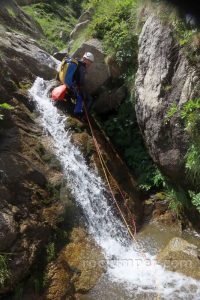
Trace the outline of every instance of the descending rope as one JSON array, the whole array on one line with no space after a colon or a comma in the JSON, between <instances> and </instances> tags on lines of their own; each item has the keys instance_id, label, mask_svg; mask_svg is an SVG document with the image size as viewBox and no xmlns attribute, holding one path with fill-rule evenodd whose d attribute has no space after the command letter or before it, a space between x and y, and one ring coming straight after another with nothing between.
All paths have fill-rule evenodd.
<instances>
[{"instance_id":1,"label":"descending rope","mask_svg":"<svg viewBox=\"0 0 200 300\"><path fill-rule=\"evenodd\" d=\"M114 179L107 166L104 159L99 146L92 127L88 114L85 103L84 101L84 108L86 116L91 132L95 147L96 147L97 153L99 157L100 162L105 176L110 192L120 214L130 235L135 242L136 228L135 220L133 218L132 221L134 229L134 234L132 231L128 223L127 222L125 217L116 199L109 180L108 175L109 173L109 175L115 183L115 184L123 199L125 203L125 205L128 210L129 214L131 214L130 210L127 205L126 202L126 200L118 184L115 179Z\"/></svg>"}]
</instances>

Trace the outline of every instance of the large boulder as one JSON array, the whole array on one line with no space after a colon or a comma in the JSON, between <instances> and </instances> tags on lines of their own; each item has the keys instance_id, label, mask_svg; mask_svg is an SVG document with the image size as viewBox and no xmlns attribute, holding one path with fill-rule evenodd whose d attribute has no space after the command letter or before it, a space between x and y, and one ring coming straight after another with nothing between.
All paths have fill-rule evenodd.
<instances>
[{"instance_id":1,"label":"large boulder","mask_svg":"<svg viewBox=\"0 0 200 300\"><path fill-rule=\"evenodd\" d=\"M51 79L56 76L57 60L53 58L50 54L39 48L38 44L33 40L22 34L18 33L5 32L1 33L0 31L0 36L1 40L0 49L1 54L0 61L1 72L0 77L0 89L1 95L4 101L11 97L11 93L16 90L20 83L20 82L29 80L33 81L37 75L46 79Z\"/></svg>"},{"instance_id":2,"label":"large boulder","mask_svg":"<svg viewBox=\"0 0 200 300\"><path fill-rule=\"evenodd\" d=\"M172 239L166 247L158 254L157 259L161 264L165 266L168 270L183 273L184 275L192 277L198 280L200 280L200 258L198 250L198 247L180 238L177 237Z\"/></svg>"},{"instance_id":3,"label":"large boulder","mask_svg":"<svg viewBox=\"0 0 200 300\"><path fill-rule=\"evenodd\" d=\"M88 72L86 78L86 85L88 92L92 94L93 93L99 88L108 80L110 76L109 72L108 67L105 62L105 56L102 45L100 41L96 39L92 39L85 42L74 52L72 56L75 57L81 58L82 57L84 53L88 51L93 53L95 58L95 61L88 70Z\"/></svg>"},{"instance_id":4,"label":"large boulder","mask_svg":"<svg viewBox=\"0 0 200 300\"><path fill-rule=\"evenodd\" d=\"M180 47L173 37L172 30L156 16L150 15L146 21L141 33L139 40L138 70L136 78L136 114L139 125L150 154L154 161L162 171L166 175L174 182L184 186L186 179L184 176L184 160L188 147L188 138L184 129L184 125L177 112L167 123L166 119L167 113L173 104L177 104L179 110L189 99L193 99L199 96L199 91L200 79L194 67L190 66L186 58L181 51Z\"/></svg>"},{"instance_id":5,"label":"large boulder","mask_svg":"<svg viewBox=\"0 0 200 300\"><path fill-rule=\"evenodd\" d=\"M71 242L66 246L65 246L56 260L48 266L47 271L48 288L45 293L45 299L51 300L58 299L56 300L67 299L74 299L73 296L74 293L85 293L94 287L104 271L105 261L103 256L99 248L95 244L92 240L90 240L86 233L83 229L79 228L74 228L71 235Z\"/></svg>"}]
</instances>

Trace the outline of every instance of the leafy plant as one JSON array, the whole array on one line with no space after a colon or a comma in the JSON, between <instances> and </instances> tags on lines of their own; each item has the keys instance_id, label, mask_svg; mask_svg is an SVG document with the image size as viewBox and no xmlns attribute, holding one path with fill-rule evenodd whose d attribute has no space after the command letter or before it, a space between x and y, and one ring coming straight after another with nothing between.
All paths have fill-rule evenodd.
<instances>
[{"instance_id":1,"label":"leafy plant","mask_svg":"<svg viewBox=\"0 0 200 300\"><path fill-rule=\"evenodd\" d=\"M171 210L178 215L181 215L183 212L183 208L185 207L189 207L190 200L188 195L187 194L182 188L178 187L175 188L168 184L167 183L166 190L166 195L169 201L169 209Z\"/></svg>"},{"instance_id":2,"label":"leafy plant","mask_svg":"<svg viewBox=\"0 0 200 300\"><path fill-rule=\"evenodd\" d=\"M192 191L190 191L190 195L192 200L193 205L196 206L196 207L200 213L200 193L197 193L197 194Z\"/></svg>"},{"instance_id":3,"label":"leafy plant","mask_svg":"<svg viewBox=\"0 0 200 300\"><path fill-rule=\"evenodd\" d=\"M174 102L171 106L167 112L165 119L165 121L166 123L170 121L170 120L175 114L178 110L178 106L177 103Z\"/></svg>"},{"instance_id":4,"label":"leafy plant","mask_svg":"<svg viewBox=\"0 0 200 300\"><path fill-rule=\"evenodd\" d=\"M14 107L7 103L2 103L4 104L0 104L0 111L2 110L6 110L4 109L9 110L15 109L14 108ZM4 115L0 113L0 120L2 120L4 116Z\"/></svg>"},{"instance_id":5,"label":"leafy plant","mask_svg":"<svg viewBox=\"0 0 200 300\"><path fill-rule=\"evenodd\" d=\"M187 102L183 107L181 114L182 119L185 121L185 129L187 132L189 136L190 140L190 146L188 150L185 159L186 157L186 168L188 172L188 175L192 180L195 184L199 186L200 174L200 133L199 135L200 129L200 100L199 98L197 99L192 99Z\"/></svg>"}]
</instances>

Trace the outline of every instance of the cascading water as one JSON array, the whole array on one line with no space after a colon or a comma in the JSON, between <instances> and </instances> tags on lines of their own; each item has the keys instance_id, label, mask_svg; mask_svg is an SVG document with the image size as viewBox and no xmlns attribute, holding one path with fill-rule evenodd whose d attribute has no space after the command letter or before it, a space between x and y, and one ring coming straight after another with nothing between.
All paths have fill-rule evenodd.
<instances>
[{"instance_id":1,"label":"cascading water","mask_svg":"<svg viewBox=\"0 0 200 300\"><path fill-rule=\"evenodd\" d=\"M189 299L195 300L200 299L200 282L177 273L167 271L162 267L156 263L155 258L131 240L126 229L118 218L114 214L108 203L106 187L102 180L95 170L90 170L87 165L81 153L72 143L70 139L70 131L65 131L65 125L67 121L67 117L60 114L51 102L48 96L48 92L51 87L51 82L48 82L38 77L30 91L30 94L35 102L40 115L40 122L43 126L45 131L49 133L54 141L53 149L62 165L64 174L66 178L71 191L79 205L83 208L84 213L88 223L88 231L94 238L98 245L102 248L107 264L107 268L106 275L107 281L121 285L127 295L120 299ZM119 299L117 295L112 299Z\"/></svg>"}]
</instances>

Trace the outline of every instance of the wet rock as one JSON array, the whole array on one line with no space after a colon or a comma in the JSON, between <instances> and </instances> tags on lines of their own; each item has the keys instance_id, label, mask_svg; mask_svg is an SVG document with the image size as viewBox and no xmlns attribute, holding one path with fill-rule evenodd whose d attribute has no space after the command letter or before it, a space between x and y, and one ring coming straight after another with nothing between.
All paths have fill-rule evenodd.
<instances>
[{"instance_id":1,"label":"wet rock","mask_svg":"<svg viewBox=\"0 0 200 300\"><path fill-rule=\"evenodd\" d=\"M79 147L79 148L83 153L85 157L87 157L92 154L95 150L95 149L94 143L92 137L85 132L81 132L83 133L76 133L72 134L72 141L75 145Z\"/></svg>"},{"instance_id":2,"label":"wet rock","mask_svg":"<svg viewBox=\"0 0 200 300\"><path fill-rule=\"evenodd\" d=\"M108 68L105 62L105 56L101 42L97 39L92 39L83 43L72 55L73 57L77 57L81 58L82 57L84 53L88 51L93 53L95 58L95 61L88 70L88 72L86 78L87 89L89 93L93 93L100 87L108 80L110 76L109 73Z\"/></svg>"},{"instance_id":3,"label":"wet rock","mask_svg":"<svg viewBox=\"0 0 200 300\"><path fill-rule=\"evenodd\" d=\"M105 262L100 250L94 243L94 242L87 237L86 232L82 229L78 228L73 230L71 237L71 243L63 250L61 255L62 259L68 263L70 268L73 272L72 281L74 285L76 292L85 293L95 286L95 285L101 276L104 271Z\"/></svg>"},{"instance_id":4,"label":"wet rock","mask_svg":"<svg viewBox=\"0 0 200 300\"><path fill-rule=\"evenodd\" d=\"M84 230L80 228L74 228L71 237L71 241L68 245L64 247L59 256L55 262L50 264L48 268L47 274L48 286L47 290L45 294L46 299L52 300L73 299L74 294L78 293L82 294L88 292L97 282L101 276L104 270L105 262L100 250L88 236Z\"/></svg>"},{"instance_id":5,"label":"wet rock","mask_svg":"<svg viewBox=\"0 0 200 300\"><path fill-rule=\"evenodd\" d=\"M184 240L180 238L177 237L172 239L169 243L157 256L157 258L158 262L165 266L168 270L183 273L184 275L192 277L198 280L200 280L200 260L198 256L198 249L196 245L191 244Z\"/></svg>"},{"instance_id":6,"label":"wet rock","mask_svg":"<svg viewBox=\"0 0 200 300\"><path fill-rule=\"evenodd\" d=\"M62 262L55 262L51 263L50 264L47 271L48 281L48 286L49 284L48 290L45 295L45 299L50 300L54 300L54 299L58 300L67 299L67 300L74 299L71 295L73 294L73 286L70 281L71 279L71 273L69 268L67 264L63 264Z\"/></svg>"}]
</instances>

